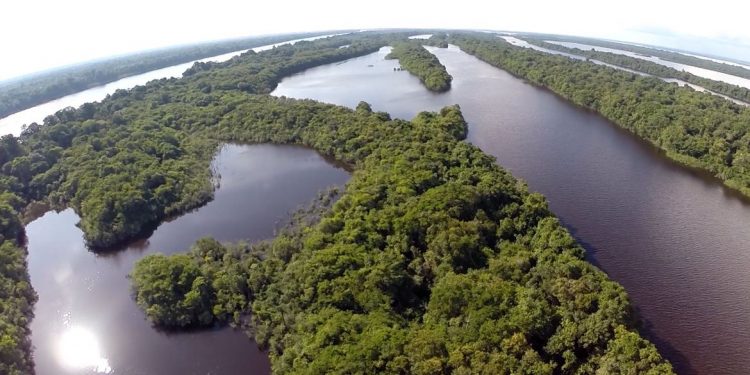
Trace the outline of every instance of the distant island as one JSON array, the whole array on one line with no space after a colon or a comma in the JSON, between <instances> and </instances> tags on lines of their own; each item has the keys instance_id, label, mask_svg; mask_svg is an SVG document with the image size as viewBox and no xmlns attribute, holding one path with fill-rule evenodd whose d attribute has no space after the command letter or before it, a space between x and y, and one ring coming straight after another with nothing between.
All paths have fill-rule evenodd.
<instances>
[{"instance_id":1,"label":"distant island","mask_svg":"<svg viewBox=\"0 0 750 375\"><path fill-rule=\"evenodd\" d=\"M420 80L429 90L437 92L443 92L450 89L452 78L438 59L424 48L419 40L415 41L410 41L395 42L392 50L386 58L389 59L398 59L402 67L419 78Z\"/></svg>"}]
</instances>

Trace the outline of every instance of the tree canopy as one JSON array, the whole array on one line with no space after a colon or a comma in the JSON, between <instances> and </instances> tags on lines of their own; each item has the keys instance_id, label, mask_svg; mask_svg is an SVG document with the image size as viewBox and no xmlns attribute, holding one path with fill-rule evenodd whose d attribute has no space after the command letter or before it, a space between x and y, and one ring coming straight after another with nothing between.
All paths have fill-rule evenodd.
<instances>
[{"instance_id":1,"label":"tree canopy","mask_svg":"<svg viewBox=\"0 0 750 375\"><path fill-rule=\"evenodd\" d=\"M423 84L431 91L442 92L449 90L451 85L452 77L436 57L422 46L419 41L409 40L394 43L391 51L386 58L391 59L398 59L401 66L412 74L418 77Z\"/></svg>"},{"instance_id":2,"label":"tree canopy","mask_svg":"<svg viewBox=\"0 0 750 375\"><path fill-rule=\"evenodd\" d=\"M685 71L679 71L674 68L646 60L620 54L598 51L594 49L588 50L583 50L576 48L571 48L537 39L527 38L523 39L530 43L545 48L582 56L614 65L663 78L671 78L680 80L694 84L723 95L748 103L750 103L750 89L736 85L724 82L701 77Z\"/></svg>"},{"instance_id":3,"label":"tree canopy","mask_svg":"<svg viewBox=\"0 0 750 375\"><path fill-rule=\"evenodd\" d=\"M22 77L5 82L0 82L0 118L42 103L94 87L99 86L130 76L199 59L285 41L315 36L321 33L299 33L293 34L246 38L163 49L156 51L146 52L68 67L49 71L26 77Z\"/></svg>"},{"instance_id":4,"label":"tree canopy","mask_svg":"<svg viewBox=\"0 0 750 375\"><path fill-rule=\"evenodd\" d=\"M750 79L750 69L734 64L722 62L714 61L710 59L691 55L684 53L646 46L629 44L592 38L567 36L543 34L524 33L523 36L527 36L534 39L541 39L577 43L627 51L648 57L649 56L657 57L663 60L702 68L743 78Z\"/></svg>"},{"instance_id":5,"label":"tree canopy","mask_svg":"<svg viewBox=\"0 0 750 375\"><path fill-rule=\"evenodd\" d=\"M178 328L237 322L240 316L251 311L256 340L269 348L274 372L519 373L672 372L655 348L636 333L629 302L624 289L583 259L583 250L551 213L543 196L531 192L479 149L463 141L468 130L459 107L449 106L437 113L422 112L410 121L395 120L363 103L354 110L312 101L267 96L282 77L316 66L370 53L406 37L406 33L362 33L245 54L224 63L196 64L183 79L165 79L113 94L101 102L63 110L26 129L20 138L9 136L0 140L0 182L8 204L0 205L0 228L11 267L0 269L3 297L0 352L4 373L27 373L32 366L27 326L35 296L28 284L23 248L15 238L22 231L18 217L25 206L40 200L58 208L72 206L81 217L80 226L89 245L102 248L128 240L169 216L179 214L210 200L214 185L209 163L221 142L301 144L350 166L354 174L339 200L318 220L286 232L269 243L254 246L221 244L209 239L199 241L190 253L167 257L158 254L143 259L132 272L136 300L156 324ZM531 55L526 65L542 58Z\"/></svg>"},{"instance_id":6,"label":"tree canopy","mask_svg":"<svg viewBox=\"0 0 750 375\"><path fill-rule=\"evenodd\" d=\"M642 368L653 373L671 373L671 369L652 345L635 334L629 301L624 290L583 259L583 250L550 212L543 197L530 191L477 148L463 141L467 128L458 106L447 107L438 113L422 113L409 122L372 112L365 102L353 110L308 101L263 99L263 104L243 103L234 115L221 123L218 134L247 134L234 140L257 142L293 142L305 144L354 167L354 173L342 196L316 224L279 235L275 240L239 257L223 257L219 267L240 267L248 290L235 306L239 314L251 312L257 341L269 348L274 371L280 373L517 373L594 373L606 369ZM136 265L136 275L151 266L149 259ZM190 255L199 269L207 257ZM186 258L182 255L158 259L171 259L179 266ZM231 282L229 296L241 289Z\"/></svg>"},{"instance_id":7,"label":"tree canopy","mask_svg":"<svg viewBox=\"0 0 750 375\"><path fill-rule=\"evenodd\" d=\"M646 77L590 62L580 61L514 46L495 36L482 33L451 33L449 40L463 50L490 64L508 71L533 83L547 88L571 102L594 111L665 151L668 157L684 164L709 171L726 184L750 196L750 109L714 95L698 92L689 87L680 87L676 84L667 83L656 77Z\"/></svg>"}]
</instances>

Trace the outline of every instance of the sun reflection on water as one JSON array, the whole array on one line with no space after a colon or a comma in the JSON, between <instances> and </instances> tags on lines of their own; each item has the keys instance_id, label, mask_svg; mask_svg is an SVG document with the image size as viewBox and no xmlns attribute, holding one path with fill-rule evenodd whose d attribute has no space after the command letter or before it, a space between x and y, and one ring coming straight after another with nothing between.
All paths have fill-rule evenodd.
<instances>
[{"instance_id":1,"label":"sun reflection on water","mask_svg":"<svg viewBox=\"0 0 750 375\"><path fill-rule=\"evenodd\" d=\"M59 338L58 343L57 351L60 362L65 367L72 370L90 369L98 373L110 374L112 371L107 358L103 358L97 338L89 329L79 326L73 326L66 329Z\"/></svg>"}]
</instances>

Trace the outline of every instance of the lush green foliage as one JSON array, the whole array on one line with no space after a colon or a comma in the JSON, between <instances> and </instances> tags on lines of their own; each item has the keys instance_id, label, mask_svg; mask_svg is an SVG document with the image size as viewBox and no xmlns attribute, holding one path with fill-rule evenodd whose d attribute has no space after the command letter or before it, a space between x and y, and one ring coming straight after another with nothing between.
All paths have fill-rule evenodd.
<instances>
[{"instance_id":1,"label":"lush green foliage","mask_svg":"<svg viewBox=\"0 0 750 375\"><path fill-rule=\"evenodd\" d=\"M342 37L281 47L261 53L248 52L239 58L219 64L213 63L195 64L187 78L155 81L128 91L120 90L100 103L88 103L77 109L69 108L47 118L44 126L32 124L22 135L20 141L12 137L3 138L1 157L5 155L0 184L29 202L36 200L47 200L55 207L72 206L81 216L81 226L89 245L96 247L112 246L147 230L165 217L183 212L206 202L212 195L213 187L208 166L218 143L215 136L199 136L195 134L217 124L246 98L241 92L269 93L283 76L317 65L342 60L376 51L386 43L377 36L355 39ZM348 43L349 48L337 48Z\"/></svg>"},{"instance_id":2,"label":"lush green foliage","mask_svg":"<svg viewBox=\"0 0 750 375\"><path fill-rule=\"evenodd\" d=\"M12 81L0 83L0 117L4 117L16 112L77 92L118 80L122 78L169 66L240 50L296 39L319 35L319 33L306 33L246 38L164 49L156 51L141 53L54 70L27 77L22 77Z\"/></svg>"},{"instance_id":3,"label":"lush green foliage","mask_svg":"<svg viewBox=\"0 0 750 375\"><path fill-rule=\"evenodd\" d=\"M691 83L744 102L750 103L750 89L724 82L697 76L686 71L682 71L657 63L625 55L594 50L583 50L576 48L569 48L558 44L550 43L538 39L525 38L526 41L532 44L549 49L582 56L625 68L664 78L671 78L680 80Z\"/></svg>"},{"instance_id":4,"label":"lush green foliage","mask_svg":"<svg viewBox=\"0 0 750 375\"><path fill-rule=\"evenodd\" d=\"M137 300L155 323L174 327L195 326L237 321L242 314L252 311L256 338L270 349L275 372L316 373L386 372L585 373L641 370L664 374L671 371L652 345L633 332L628 299L623 289L583 259L583 250L551 214L543 197L532 193L477 148L461 141L468 130L458 107L447 107L439 113L422 113L411 121L391 120L386 113L374 113L364 102L355 110L309 101L257 95L269 92L282 77L308 67L369 53L404 37L400 34L359 34L247 54L223 64L197 64L185 78L156 81L79 108L63 110L27 130L20 138L6 137L0 143L1 185L21 198L10 200L16 210L35 200L45 200L59 207L70 205L82 216L81 227L90 245L108 245L125 240L163 218L206 202L212 191L210 161L219 143L227 141L304 144L351 166L355 172L342 197L319 222L285 234L257 248L223 246L211 240L201 240L188 255L147 257L132 273ZM25 354L25 321L12 321L8 332L23 332L8 345L8 352ZM30 363L3 359L3 365L19 367ZM1 226L12 235L14 226Z\"/></svg>"},{"instance_id":5,"label":"lush green foliage","mask_svg":"<svg viewBox=\"0 0 750 375\"><path fill-rule=\"evenodd\" d=\"M750 196L750 109L714 95L698 92L688 87L679 87L654 77L647 77L592 63L544 53L514 46L495 36L476 33L452 34L450 40L463 50L489 63L551 90L561 96L579 105L593 110L666 151L667 155L673 159L685 164L707 170L732 187Z\"/></svg>"},{"instance_id":6,"label":"lush green foliage","mask_svg":"<svg viewBox=\"0 0 750 375\"><path fill-rule=\"evenodd\" d=\"M5 192L0 195L0 374L27 374L33 372L33 364L31 356L31 348L29 323L33 313L33 305L36 300L36 295L31 286L26 264L26 252L19 242L23 232L23 227L18 218L18 211L21 207L19 198L10 193Z\"/></svg>"},{"instance_id":7,"label":"lush green foliage","mask_svg":"<svg viewBox=\"0 0 750 375\"><path fill-rule=\"evenodd\" d=\"M527 34L530 38L579 43L627 51L646 56L652 56L665 60L724 73L744 78L750 79L750 69L745 68L737 65L719 62L682 53L670 51L662 49L648 47L589 38L542 34Z\"/></svg>"},{"instance_id":8,"label":"lush green foliage","mask_svg":"<svg viewBox=\"0 0 750 375\"><path fill-rule=\"evenodd\" d=\"M452 77L436 57L422 46L420 41L410 41L396 42L387 58L392 59L398 59L402 67L419 78L426 87L431 91L442 92L449 90L451 85Z\"/></svg>"},{"instance_id":9,"label":"lush green foliage","mask_svg":"<svg viewBox=\"0 0 750 375\"><path fill-rule=\"evenodd\" d=\"M247 308L249 293L245 271L240 267L253 260L257 262L259 258L243 253L244 246L237 246L228 249L213 239L205 238L198 241L188 254L180 254L167 257L160 254L149 255L138 261L131 276L137 304L142 307L151 321L158 325L175 328L206 326L216 323L225 323L232 319L238 322L240 313Z\"/></svg>"},{"instance_id":10,"label":"lush green foliage","mask_svg":"<svg viewBox=\"0 0 750 375\"><path fill-rule=\"evenodd\" d=\"M302 143L354 166L355 172L342 197L316 225L281 235L264 248L262 262L255 255L244 266L257 340L270 348L274 371L281 373L439 373L451 372L512 373L594 372L603 368L641 368L658 374L672 371L652 346L624 327L631 326L629 301L623 289L583 259L583 251L549 211L543 196L529 193L526 187L496 165L495 161L475 147L461 141L467 129L458 107L447 107L438 114L422 113L410 122L389 119L384 113L373 113L364 102L354 111L307 101L257 99L242 104L221 123L217 132L238 141ZM224 260L224 267L234 267L237 262ZM638 340L621 340L621 335L630 335Z\"/></svg>"},{"instance_id":11,"label":"lush green foliage","mask_svg":"<svg viewBox=\"0 0 750 375\"><path fill-rule=\"evenodd\" d=\"M107 246L130 239L170 215L175 215L204 203L211 198L213 189L210 162L220 141L216 136L216 125L239 104L256 98L239 90L251 91L256 86L263 92L269 92L282 76L314 65L332 62L372 52L388 43L383 35L363 34L355 37L339 37L278 48L260 53L248 53L222 64L202 64L194 69L190 78L154 81L127 91L121 90L99 103L87 103L76 109L68 108L46 118L43 125L33 124L18 138L9 135L0 137L0 187L4 193L0 197L0 256L3 260L0 272L0 374L27 374L33 371L28 325L36 297L30 285L25 260L25 250L17 240L23 231L19 218L24 208L40 200L57 208L72 206L82 218L81 225L90 246ZM349 48L337 48L349 44Z\"/></svg>"}]
</instances>

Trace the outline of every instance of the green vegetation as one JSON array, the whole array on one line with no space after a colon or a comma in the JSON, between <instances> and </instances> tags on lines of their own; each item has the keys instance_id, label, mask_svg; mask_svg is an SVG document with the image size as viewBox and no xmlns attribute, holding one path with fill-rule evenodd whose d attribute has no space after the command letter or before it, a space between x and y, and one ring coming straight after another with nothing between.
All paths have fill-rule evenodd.
<instances>
[{"instance_id":1,"label":"green vegetation","mask_svg":"<svg viewBox=\"0 0 750 375\"><path fill-rule=\"evenodd\" d=\"M356 110L310 101L266 96L282 77L310 67L371 53L407 34L364 33L287 46L221 63L196 64L183 79L163 79L126 91L119 91L102 101L60 111L17 137L7 136L0 143L0 184L8 193L9 208L0 227L8 239L21 231L17 213L26 205L40 200L57 207L72 206L81 217L81 227L90 246L108 246L125 241L165 218L207 202L213 190L210 162L220 142L303 144L350 166L355 172L340 199L318 220L304 222L266 244L225 246L207 238L198 242L190 253L168 257L156 255L139 262L132 275L137 302L156 324L178 328L237 322L250 311L256 340L269 348L274 371L281 373L410 373L593 373L672 372L653 346L634 332L630 306L625 290L583 259L583 250L550 212L542 195L534 194L473 145L462 142L468 129L458 106L447 107L438 113L421 113L411 121L393 120L362 102ZM3 330L0 362L7 368L23 373L31 366L27 324L34 298L23 263L23 249L11 242L8 253L16 267L2 271L13 284L4 284L3 308L19 311Z\"/></svg>"},{"instance_id":2,"label":"green vegetation","mask_svg":"<svg viewBox=\"0 0 750 375\"><path fill-rule=\"evenodd\" d=\"M447 39L448 35L443 32L434 32L427 40L423 40L424 45L428 45L440 48L448 48L449 44Z\"/></svg>"},{"instance_id":3,"label":"green vegetation","mask_svg":"<svg viewBox=\"0 0 750 375\"><path fill-rule=\"evenodd\" d=\"M462 141L468 130L458 107L446 107L439 113L421 113L410 122L390 119L384 113L373 113L365 102L355 110L312 102L257 97L257 103L245 102L218 126L217 134L230 135L234 141L301 143L353 166L354 174L341 197L318 223L280 236L243 257L208 257L235 271L240 263L247 284L230 283L230 291L213 287L214 295L233 295L247 285L245 299L237 298L237 309L246 301L253 302L240 313L252 312L255 338L270 349L274 372L283 373L551 373L590 373L633 369L668 374L672 368L660 358L654 347L632 331L631 310L624 290L583 259L584 251L551 214L543 197L532 193L477 148ZM182 265L185 255L159 258L164 270ZM154 263L147 259L137 264L134 274L164 274L147 270ZM203 267L206 256L190 255L196 269ZM174 300L183 301L190 292L185 289ZM171 310L169 300L155 309Z\"/></svg>"},{"instance_id":4,"label":"green vegetation","mask_svg":"<svg viewBox=\"0 0 750 375\"><path fill-rule=\"evenodd\" d=\"M549 49L582 56L625 68L652 75L663 78L670 78L677 79L697 85L720 94L725 95L738 100L750 103L750 89L745 88L740 86L697 76L688 72L678 70L664 65L649 61L620 54L590 50L583 50L576 48L570 48L558 44L550 43L536 39L524 38L525 41L538 46Z\"/></svg>"},{"instance_id":5,"label":"green vegetation","mask_svg":"<svg viewBox=\"0 0 750 375\"><path fill-rule=\"evenodd\" d=\"M657 57L663 60L706 69L745 78L750 79L750 69L731 64L718 62L707 59L662 49L608 41L590 38L565 36L541 34L525 34L533 39L541 39L577 43L628 51L648 57L649 56Z\"/></svg>"},{"instance_id":6,"label":"green vegetation","mask_svg":"<svg viewBox=\"0 0 750 375\"><path fill-rule=\"evenodd\" d=\"M211 325L215 323L225 323L230 320L239 321L240 314L247 306L247 299L250 295L243 266L252 261L258 262L259 255L242 254L246 248L240 245L228 249L213 239L205 238L198 241L188 254L180 254L169 257L160 254L150 255L140 260L132 275L137 304L142 307L151 321L162 326L181 328Z\"/></svg>"},{"instance_id":7,"label":"green vegetation","mask_svg":"<svg viewBox=\"0 0 750 375\"><path fill-rule=\"evenodd\" d=\"M27 252L20 241L24 228L20 221L26 207L41 202L56 208L73 207L82 219L80 224L89 245L96 247L111 246L134 237L168 216L180 214L211 199L213 188L211 181L210 162L220 142L231 139L231 134L217 140L217 124L243 102L267 100L244 91L269 92L282 77L318 64L324 64L370 53L387 44L385 37L378 34L350 37L339 37L277 48L260 53L249 53L221 64L212 63L195 65L189 78L160 80L129 90L120 90L99 103L87 103L76 109L68 108L47 117L43 125L31 124L19 138L9 135L0 137L0 208L0 264L0 374L27 374L33 372L29 325L36 296L30 284L25 260ZM349 48L337 48L349 44Z\"/></svg>"},{"instance_id":8,"label":"green vegetation","mask_svg":"<svg viewBox=\"0 0 750 375\"><path fill-rule=\"evenodd\" d=\"M102 85L130 76L165 67L199 59L285 41L315 36L321 33L301 33L293 34L246 38L163 49L155 51L139 53L116 58L73 66L54 70L5 82L0 82L0 118L45 102L94 87Z\"/></svg>"},{"instance_id":9,"label":"green vegetation","mask_svg":"<svg viewBox=\"0 0 750 375\"><path fill-rule=\"evenodd\" d=\"M54 207L73 207L82 218L80 225L89 246L100 248L112 246L132 238L150 228L166 217L179 214L204 203L212 197L213 188L208 167L218 144L216 137L196 134L218 123L244 99L243 92L269 93L282 77L314 66L375 52L387 42L374 36L368 39L359 36L357 40L342 37L314 42L301 42L294 46L285 46L258 54L251 52L222 64L212 63L195 64L185 79L158 80L128 91L120 90L100 103L87 103L77 109L68 108L46 118L45 125L32 125L17 139L11 137L14 157L3 162L0 185L22 198L24 202L47 201ZM348 48L337 48L344 44L351 44Z\"/></svg>"},{"instance_id":10,"label":"green vegetation","mask_svg":"<svg viewBox=\"0 0 750 375\"><path fill-rule=\"evenodd\" d=\"M665 151L667 156L681 163L710 171L727 185L740 191L746 195L750 195L750 109L714 95L698 92L690 88L664 82L656 77L645 77L589 62L580 61L514 46L495 36L477 33L452 33L449 42L490 64L508 71L533 83L545 87L578 105L593 110Z\"/></svg>"},{"instance_id":11,"label":"green vegetation","mask_svg":"<svg viewBox=\"0 0 750 375\"><path fill-rule=\"evenodd\" d=\"M401 41L394 44L391 53L385 58L392 59L398 59L402 67L419 78L424 85L431 91L442 92L449 90L451 85L452 77L445 68L434 55L425 49L421 44L422 41Z\"/></svg>"},{"instance_id":12,"label":"green vegetation","mask_svg":"<svg viewBox=\"0 0 750 375\"><path fill-rule=\"evenodd\" d=\"M23 224L18 220L21 203L19 197L4 191L0 196L0 373L12 375L28 374L33 372L33 363L31 355L31 348L29 323L33 313L33 305L36 300L36 295L31 287L26 262L26 251L19 240L23 235ZM10 138L4 136L1 140L5 146Z\"/></svg>"}]
</instances>

